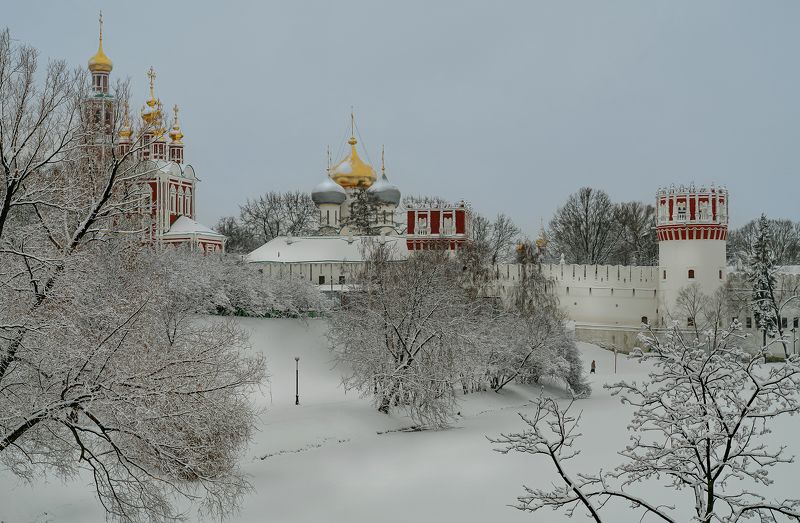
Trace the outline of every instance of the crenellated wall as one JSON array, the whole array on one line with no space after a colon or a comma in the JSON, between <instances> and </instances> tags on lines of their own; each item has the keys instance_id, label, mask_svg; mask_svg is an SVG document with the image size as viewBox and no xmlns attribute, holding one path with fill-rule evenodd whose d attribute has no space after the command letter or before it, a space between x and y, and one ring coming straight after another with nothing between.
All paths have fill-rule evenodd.
<instances>
[{"instance_id":1,"label":"crenellated wall","mask_svg":"<svg viewBox=\"0 0 800 523\"><path fill-rule=\"evenodd\" d=\"M627 266L560 264L547 264L541 266L542 273L554 282L556 294L562 307L570 319L574 320L578 325L600 325L638 329L642 322L655 321L658 313L658 267L648 266ZM509 298L511 288L521 279L523 264L502 264L494 267L492 275L498 286L498 294L504 298Z\"/></svg>"}]
</instances>

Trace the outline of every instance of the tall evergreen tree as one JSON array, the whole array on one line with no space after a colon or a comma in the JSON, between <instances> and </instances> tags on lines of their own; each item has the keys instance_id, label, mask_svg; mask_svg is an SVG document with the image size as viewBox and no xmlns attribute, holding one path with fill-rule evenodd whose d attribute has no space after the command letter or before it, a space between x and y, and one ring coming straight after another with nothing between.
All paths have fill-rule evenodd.
<instances>
[{"instance_id":1,"label":"tall evergreen tree","mask_svg":"<svg viewBox=\"0 0 800 523\"><path fill-rule=\"evenodd\" d=\"M350 213L345 221L345 225L348 226L353 233L359 235L372 235L376 234L378 229L375 225L377 218L380 205L372 193L365 189L358 188L354 193L352 202L350 206Z\"/></svg>"},{"instance_id":2,"label":"tall evergreen tree","mask_svg":"<svg viewBox=\"0 0 800 523\"><path fill-rule=\"evenodd\" d=\"M749 256L748 263L745 269L747 280L752 285L751 306L755 321L763 336L763 345L767 345L767 337L773 337L777 334L783 345L785 355L788 357L788 350L787 345L783 338L783 328L780 321L778 304L776 296L776 273L778 269L775 260L774 252L770 246L771 241L770 222L763 213L758 221L756 235Z\"/></svg>"}]
</instances>

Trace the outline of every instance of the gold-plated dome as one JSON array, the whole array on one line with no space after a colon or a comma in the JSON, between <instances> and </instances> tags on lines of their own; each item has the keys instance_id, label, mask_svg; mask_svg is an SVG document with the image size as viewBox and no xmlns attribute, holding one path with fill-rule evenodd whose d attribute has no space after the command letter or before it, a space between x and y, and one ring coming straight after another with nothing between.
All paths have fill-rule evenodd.
<instances>
[{"instance_id":1,"label":"gold-plated dome","mask_svg":"<svg viewBox=\"0 0 800 523\"><path fill-rule=\"evenodd\" d=\"M130 123L129 114L129 107L127 101L125 104L125 110L122 125L118 133L120 138L125 141L129 141L133 133Z\"/></svg>"},{"instance_id":2,"label":"gold-plated dome","mask_svg":"<svg viewBox=\"0 0 800 523\"><path fill-rule=\"evenodd\" d=\"M150 84L150 98L146 101L146 105L142 108L141 115L145 123L149 126L159 127L162 114L160 101L155 97L154 90L154 81L156 77L156 74L152 66L151 66L147 73Z\"/></svg>"},{"instance_id":3,"label":"gold-plated dome","mask_svg":"<svg viewBox=\"0 0 800 523\"><path fill-rule=\"evenodd\" d=\"M165 141L166 134L164 124L164 117L162 101L159 98L156 103L156 111L157 117L154 121L154 128L153 133L155 136L156 141Z\"/></svg>"},{"instance_id":4,"label":"gold-plated dome","mask_svg":"<svg viewBox=\"0 0 800 523\"><path fill-rule=\"evenodd\" d=\"M338 184L344 188L348 189L355 188L368 188L377 180L377 176L373 168L368 164L362 161L358 155L356 148L357 141L354 135L354 118L351 113L351 137L348 141L351 147L351 151L349 155L331 169L331 178Z\"/></svg>"},{"instance_id":5,"label":"gold-plated dome","mask_svg":"<svg viewBox=\"0 0 800 523\"><path fill-rule=\"evenodd\" d=\"M99 44L97 53L89 59L88 64L89 70L94 73L99 72L108 73L112 72L113 64L109 57L103 52L103 42L102 27L103 23L101 11L99 21L100 21Z\"/></svg>"},{"instance_id":6,"label":"gold-plated dome","mask_svg":"<svg viewBox=\"0 0 800 523\"><path fill-rule=\"evenodd\" d=\"M178 115L180 111L176 103L173 108L173 112L174 116L173 125L171 129L168 133L174 144L181 144L184 135L180 128Z\"/></svg>"},{"instance_id":7,"label":"gold-plated dome","mask_svg":"<svg viewBox=\"0 0 800 523\"><path fill-rule=\"evenodd\" d=\"M546 232L542 220L541 222L539 236L535 241L536 246L540 249L545 249L549 242L548 236Z\"/></svg>"}]
</instances>

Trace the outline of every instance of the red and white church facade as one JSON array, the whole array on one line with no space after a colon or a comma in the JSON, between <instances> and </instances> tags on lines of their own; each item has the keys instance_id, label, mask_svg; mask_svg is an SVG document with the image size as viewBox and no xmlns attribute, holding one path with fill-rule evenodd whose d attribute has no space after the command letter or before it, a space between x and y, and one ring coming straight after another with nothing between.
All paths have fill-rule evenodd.
<instances>
[{"instance_id":1,"label":"red and white church facade","mask_svg":"<svg viewBox=\"0 0 800 523\"><path fill-rule=\"evenodd\" d=\"M155 94L155 73L152 66L148 72L150 93L140 113L141 121L133 122L126 103L122 124L115 126L114 97L110 89L110 74L113 68L112 62L104 52L101 17L98 51L87 63L92 77L90 94L84 102L84 111L91 130L86 146L96 149L95 156L101 160L107 155L116 154L119 159L128 155L138 172L129 188L137 201L132 213L141 219L142 238L143 242L159 246L185 246L205 252L224 252L226 237L196 221L196 184L198 180L193 167L185 161L183 137L178 115L178 106L174 105L171 126L167 130L162 102Z\"/></svg>"}]
</instances>

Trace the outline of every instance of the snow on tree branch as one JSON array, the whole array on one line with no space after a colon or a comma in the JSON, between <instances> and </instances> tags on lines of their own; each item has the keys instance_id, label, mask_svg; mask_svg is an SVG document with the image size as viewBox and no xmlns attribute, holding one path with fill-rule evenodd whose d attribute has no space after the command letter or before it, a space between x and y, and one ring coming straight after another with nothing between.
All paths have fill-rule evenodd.
<instances>
[{"instance_id":1,"label":"snow on tree branch","mask_svg":"<svg viewBox=\"0 0 800 523\"><path fill-rule=\"evenodd\" d=\"M670 510L626 493L628 487L646 480L662 481L668 489L690 492L695 520L705 522L732 522L753 518L763 521L800 520L800 500L772 500L757 489L771 486L769 471L773 468L793 461L784 447L772 448L765 441L771 422L777 417L797 414L800 383L800 360L794 356L779 364L763 364L768 347L750 353L741 348L742 337L736 324L729 330L709 328L700 332L684 331L676 326L665 332L646 331L641 338L647 349L637 351L633 356L652 369L648 380L642 383L622 381L606 386L625 403L636 408L628 428L632 433L630 442L620 453L626 460L613 471L594 475L568 473L563 463L576 455L578 418L570 414L571 405L562 410L553 399L540 399L534 417L522 417L528 427L524 432L502 436L491 441L503 445L500 452L512 451L547 456L564 484L550 491L526 488L526 495L518 497L520 510L537 511L544 507L561 509L571 516L579 507L597 521L602 521L602 508L611 500L627 500L634 508L667 521L676 521ZM719 325L720 317L711 320L708 325Z\"/></svg>"}]
</instances>

